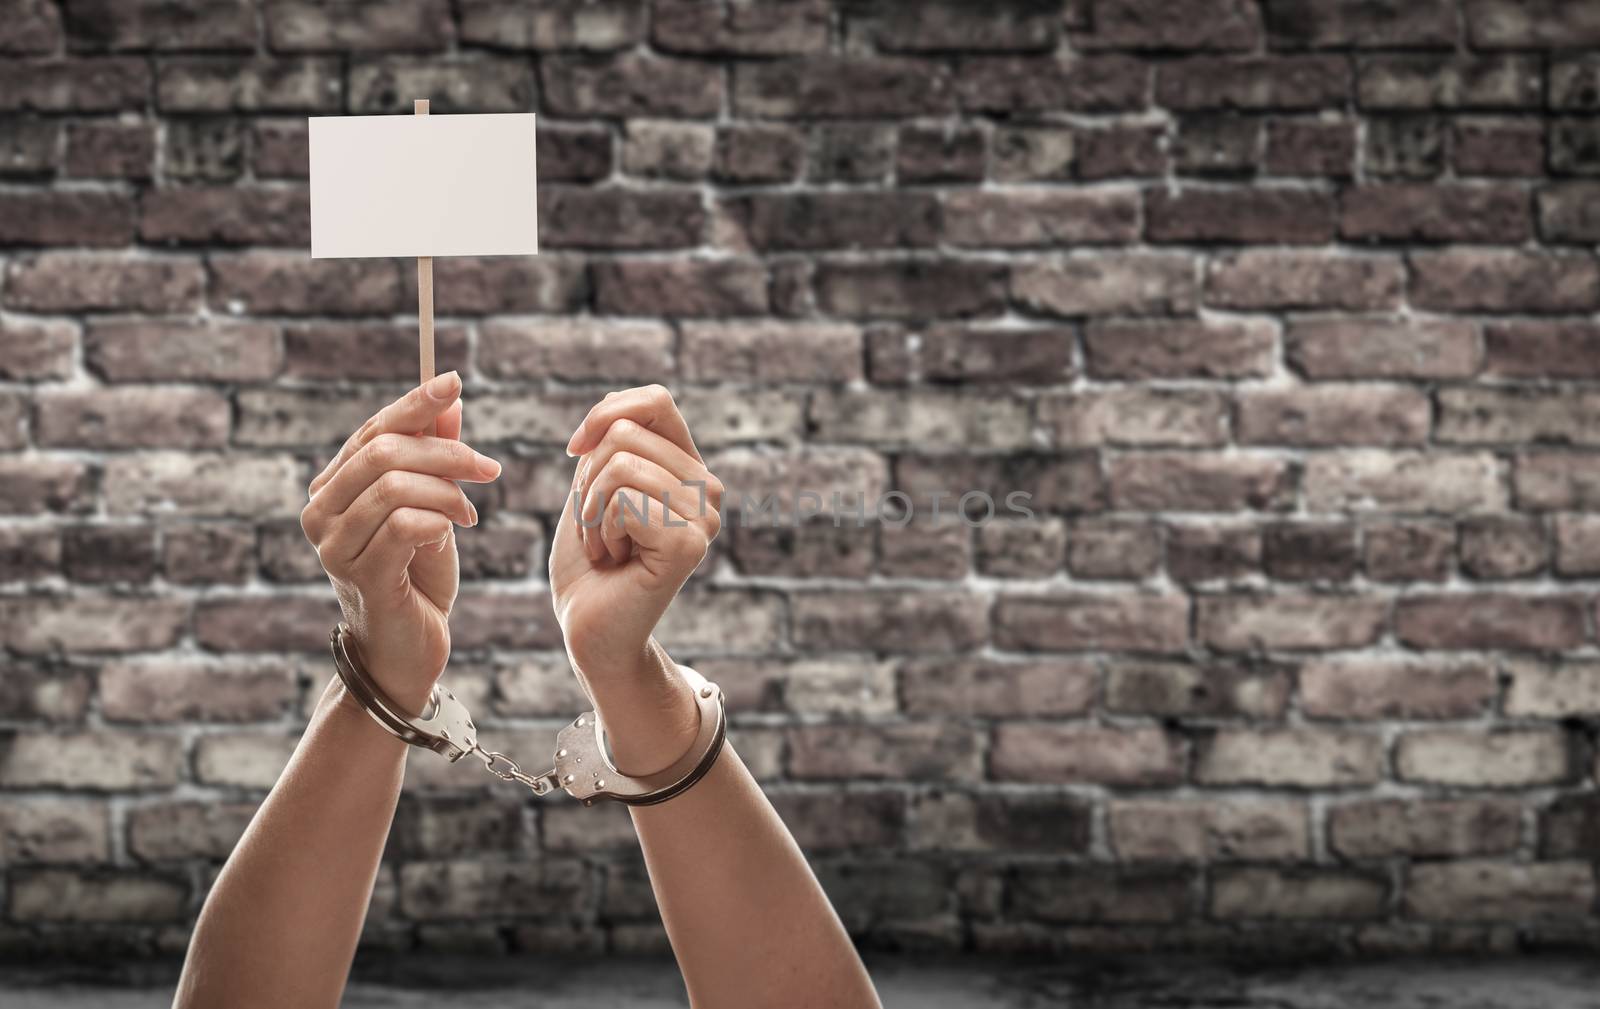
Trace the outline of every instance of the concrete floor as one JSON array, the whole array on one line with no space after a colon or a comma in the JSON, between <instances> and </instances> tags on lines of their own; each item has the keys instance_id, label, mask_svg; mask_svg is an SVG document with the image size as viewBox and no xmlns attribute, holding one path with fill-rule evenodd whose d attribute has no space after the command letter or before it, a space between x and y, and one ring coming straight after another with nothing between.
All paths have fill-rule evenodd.
<instances>
[{"instance_id":1,"label":"concrete floor","mask_svg":"<svg viewBox=\"0 0 1600 1009\"><path fill-rule=\"evenodd\" d=\"M879 961L871 966L888 1009L1350 1009L1600 1009L1600 964L1576 959L1511 959L1465 962L1401 961L1373 964L1244 970L1206 963L1167 960L1065 967L1000 965L983 963L926 965L900 961ZM348 992L343 1006L404 1009L449 1004L482 1009L661 1009L687 1005L671 963L626 962L591 968L543 970L520 985L508 985L501 969L484 987L421 990L355 983ZM163 1009L170 1005L171 987L111 988L52 983L55 979L0 968L0 1004L10 1009ZM436 979L471 968L459 966L425 972Z\"/></svg>"}]
</instances>

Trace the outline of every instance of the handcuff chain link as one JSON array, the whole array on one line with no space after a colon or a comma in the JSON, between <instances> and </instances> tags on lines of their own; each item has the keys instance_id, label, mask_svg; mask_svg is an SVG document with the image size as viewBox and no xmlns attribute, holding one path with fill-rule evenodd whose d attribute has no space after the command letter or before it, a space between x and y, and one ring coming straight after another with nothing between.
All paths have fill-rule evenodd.
<instances>
[{"instance_id":1,"label":"handcuff chain link","mask_svg":"<svg viewBox=\"0 0 1600 1009\"><path fill-rule=\"evenodd\" d=\"M554 769L535 777L522 771L519 764L507 755L497 751L486 751L475 743L470 751L482 760L488 772L505 781L522 783L531 789L536 795L543 796L554 790L557 784L556 773ZM496 763L505 764L504 769L497 767Z\"/></svg>"}]
</instances>

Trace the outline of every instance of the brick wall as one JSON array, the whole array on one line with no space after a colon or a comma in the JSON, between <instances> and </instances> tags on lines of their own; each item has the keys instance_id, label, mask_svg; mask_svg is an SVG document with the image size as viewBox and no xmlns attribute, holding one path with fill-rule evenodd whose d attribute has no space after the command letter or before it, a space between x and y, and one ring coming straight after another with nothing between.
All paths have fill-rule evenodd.
<instances>
[{"instance_id":1,"label":"brick wall","mask_svg":"<svg viewBox=\"0 0 1600 1009\"><path fill-rule=\"evenodd\" d=\"M462 540L466 576L450 678L499 747L535 762L576 704L541 579L548 529L567 482L563 440L590 401L619 384L669 383L734 492L1029 493L1034 517L963 523L731 529L668 622L667 643L732 691L738 745L808 850L854 931L875 947L1018 949L1482 950L1597 942L1596 896L1600 421L1600 5L1574 0L1008 0L999 3L401 2L344 6L270 1L12 0L0 4L0 642L2 951L177 951L206 885L285 759L329 667L322 648L335 604L295 520L309 476L343 435L411 376L415 295L410 262L307 259L305 115L402 112L424 95L438 112L538 110L544 249L538 258L437 263L441 360L467 376L469 436L510 462ZM662 940L624 814L525 799L469 767L415 758L368 929L371 947L658 949Z\"/></svg>"}]
</instances>

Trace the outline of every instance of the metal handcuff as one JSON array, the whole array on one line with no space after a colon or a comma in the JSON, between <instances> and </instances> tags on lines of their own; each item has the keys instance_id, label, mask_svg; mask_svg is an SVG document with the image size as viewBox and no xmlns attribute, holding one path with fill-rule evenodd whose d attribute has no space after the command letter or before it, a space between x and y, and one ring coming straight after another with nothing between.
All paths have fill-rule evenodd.
<instances>
[{"instance_id":1,"label":"metal handcuff","mask_svg":"<svg viewBox=\"0 0 1600 1009\"><path fill-rule=\"evenodd\" d=\"M421 715L409 718L382 690L367 671L347 624L340 622L331 633L330 644L338 675L351 695L381 727L404 742L440 753L453 763L469 753L480 758L488 771L503 780L521 782L541 797L561 788L590 807L598 799L610 799L630 805L649 805L663 802L685 792L708 772L722 749L727 728L723 692L687 666L676 666L691 687L699 716L699 728L693 744L672 766L651 775L633 776L618 772L609 760L602 727L594 711L586 712L558 731L553 768L535 776L523 772L517 763L501 752L484 750L478 743L476 726L466 706L447 689L435 683Z\"/></svg>"}]
</instances>

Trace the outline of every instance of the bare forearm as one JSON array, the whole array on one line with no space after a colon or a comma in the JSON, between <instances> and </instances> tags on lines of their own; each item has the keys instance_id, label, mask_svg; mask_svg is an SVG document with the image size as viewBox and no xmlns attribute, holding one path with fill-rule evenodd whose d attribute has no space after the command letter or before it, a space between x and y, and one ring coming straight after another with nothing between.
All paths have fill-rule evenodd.
<instances>
[{"instance_id":1,"label":"bare forearm","mask_svg":"<svg viewBox=\"0 0 1600 1009\"><path fill-rule=\"evenodd\" d=\"M659 907L694 1006L706 1009L726 1007L874 1007L879 1004L866 974L842 926L793 839L736 753L726 747L710 773L686 793L661 805L632 810Z\"/></svg>"},{"instance_id":2,"label":"bare forearm","mask_svg":"<svg viewBox=\"0 0 1600 1009\"><path fill-rule=\"evenodd\" d=\"M801 1006L812 1007L874 1007L879 1001L848 937L795 841L737 754L728 745L708 774L688 791L662 804L632 809L656 898L693 1004L700 1009ZM624 771L651 771L674 760L693 735L694 709L686 688L678 689L679 703L664 708L637 695L596 698L603 722L610 728L614 756Z\"/></svg>"},{"instance_id":3,"label":"bare forearm","mask_svg":"<svg viewBox=\"0 0 1600 1009\"><path fill-rule=\"evenodd\" d=\"M175 1007L337 1006L358 939L402 781L406 746L389 736L344 697L336 682L324 695L293 757L224 867L201 912L177 993Z\"/></svg>"}]
</instances>

